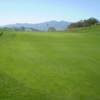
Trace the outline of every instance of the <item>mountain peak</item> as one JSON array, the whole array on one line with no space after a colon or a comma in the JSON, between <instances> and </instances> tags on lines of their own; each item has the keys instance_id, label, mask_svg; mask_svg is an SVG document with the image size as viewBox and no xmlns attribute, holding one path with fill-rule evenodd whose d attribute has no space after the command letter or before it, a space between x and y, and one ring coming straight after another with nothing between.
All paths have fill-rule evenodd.
<instances>
[{"instance_id":1,"label":"mountain peak","mask_svg":"<svg viewBox=\"0 0 100 100\"><path fill-rule=\"evenodd\" d=\"M6 25L3 27L13 28L13 27L17 28L24 27L29 28L33 28L44 31L47 31L49 27L53 27L57 29L55 30L64 30L70 23L71 22L62 21L64 20L60 21L53 20L51 21L40 23L35 24L29 23L19 23Z\"/></svg>"}]
</instances>

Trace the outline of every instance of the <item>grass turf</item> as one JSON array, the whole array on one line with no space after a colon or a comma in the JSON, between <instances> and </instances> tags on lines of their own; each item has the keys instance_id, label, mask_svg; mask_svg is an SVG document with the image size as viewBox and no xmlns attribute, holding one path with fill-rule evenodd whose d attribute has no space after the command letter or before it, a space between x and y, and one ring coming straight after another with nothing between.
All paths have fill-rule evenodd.
<instances>
[{"instance_id":1,"label":"grass turf","mask_svg":"<svg viewBox=\"0 0 100 100\"><path fill-rule=\"evenodd\" d=\"M100 100L100 35L90 34L77 33L55 32L22 32L17 32L11 33L9 32L0 37L0 100Z\"/></svg>"}]
</instances>

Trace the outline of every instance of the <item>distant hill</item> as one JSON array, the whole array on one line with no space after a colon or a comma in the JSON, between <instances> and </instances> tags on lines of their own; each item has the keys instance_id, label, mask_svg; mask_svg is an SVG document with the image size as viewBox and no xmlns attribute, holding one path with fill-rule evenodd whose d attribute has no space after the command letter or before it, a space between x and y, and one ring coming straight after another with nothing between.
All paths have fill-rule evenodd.
<instances>
[{"instance_id":1,"label":"distant hill","mask_svg":"<svg viewBox=\"0 0 100 100\"><path fill-rule=\"evenodd\" d=\"M88 33L93 34L91 33L95 34L93 33L98 34L100 34L100 24L95 25L87 27L77 28L66 29L68 30L65 31L69 32L80 33Z\"/></svg>"},{"instance_id":2,"label":"distant hill","mask_svg":"<svg viewBox=\"0 0 100 100\"><path fill-rule=\"evenodd\" d=\"M46 31L47 31L49 27L53 27L57 29L56 30L60 31L61 30L65 30L66 28L70 23L71 22L61 21L50 21L48 22L47 22L35 24L23 23L19 23L6 25L3 27L14 28L12 27L17 28L23 27L28 28L33 28L37 30Z\"/></svg>"}]
</instances>

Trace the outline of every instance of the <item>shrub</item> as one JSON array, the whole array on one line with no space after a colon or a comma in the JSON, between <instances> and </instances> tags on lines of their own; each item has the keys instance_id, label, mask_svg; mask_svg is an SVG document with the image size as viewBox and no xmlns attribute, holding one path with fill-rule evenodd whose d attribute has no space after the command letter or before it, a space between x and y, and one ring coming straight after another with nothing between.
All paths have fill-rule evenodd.
<instances>
[{"instance_id":1,"label":"shrub","mask_svg":"<svg viewBox=\"0 0 100 100\"><path fill-rule=\"evenodd\" d=\"M55 32L57 30L53 27L49 27L48 30L50 32Z\"/></svg>"},{"instance_id":2,"label":"shrub","mask_svg":"<svg viewBox=\"0 0 100 100\"><path fill-rule=\"evenodd\" d=\"M98 21L96 18L90 18L86 20L82 20L75 23L70 24L68 27L69 28L73 28L82 27L86 27L94 25L99 23L99 19Z\"/></svg>"}]
</instances>

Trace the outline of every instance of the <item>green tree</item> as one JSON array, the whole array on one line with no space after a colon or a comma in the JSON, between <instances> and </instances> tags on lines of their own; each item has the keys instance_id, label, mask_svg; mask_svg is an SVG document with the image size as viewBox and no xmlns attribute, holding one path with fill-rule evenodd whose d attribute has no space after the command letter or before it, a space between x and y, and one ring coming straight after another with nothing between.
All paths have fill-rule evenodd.
<instances>
[{"instance_id":1,"label":"green tree","mask_svg":"<svg viewBox=\"0 0 100 100\"><path fill-rule=\"evenodd\" d=\"M53 27L49 27L48 30L50 32L55 32L57 30Z\"/></svg>"},{"instance_id":2,"label":"green tree","mask_svg":"<svg viewBox=\"0 0 100 100\"><path fill-rule=\"evenodd\" d=\"M95 18L92 17L86 20L82 20L75 23L71 23L68 27L69 28L73 28L82 27L86 27L94 25L100 23L98 22L100 21Z\"/></svg>"}]
</instances>

